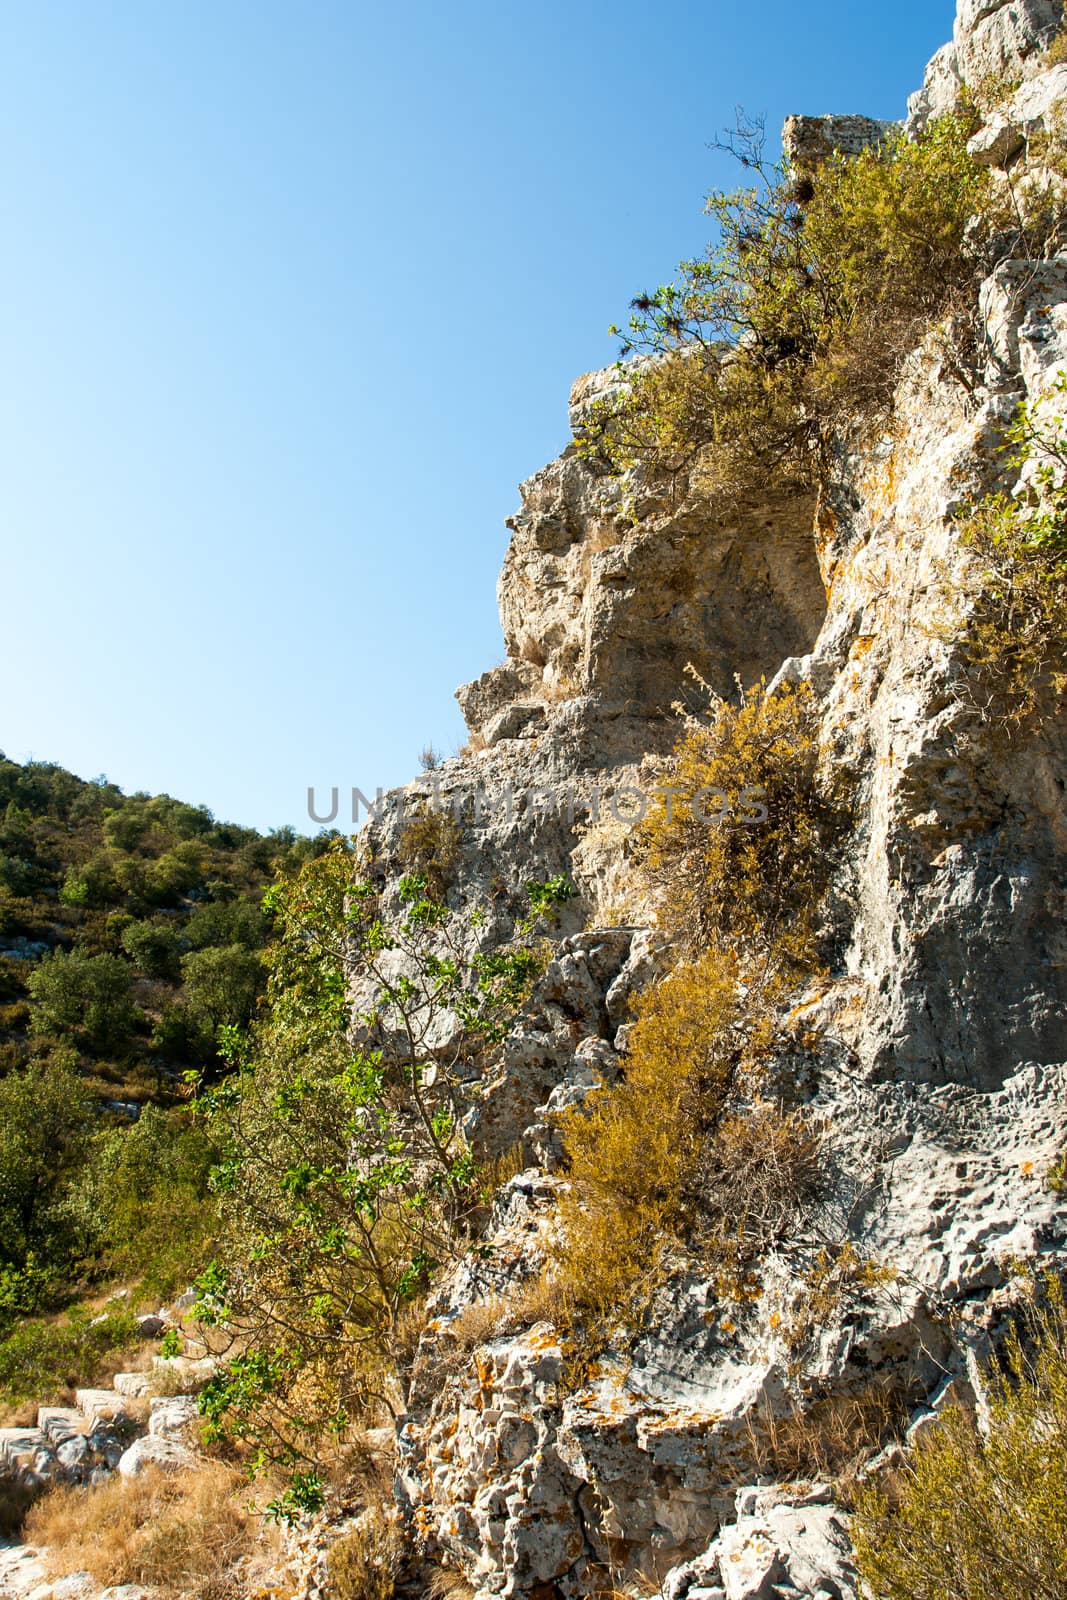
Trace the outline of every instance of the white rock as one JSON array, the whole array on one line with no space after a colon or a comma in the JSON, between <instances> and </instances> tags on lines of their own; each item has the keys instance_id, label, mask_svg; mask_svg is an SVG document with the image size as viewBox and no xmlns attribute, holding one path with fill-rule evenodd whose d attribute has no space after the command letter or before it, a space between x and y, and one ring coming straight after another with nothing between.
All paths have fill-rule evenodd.
<instances>
[{"instance_id":1,"label":"white rock","mask_svg":"<svg viewBox=\"0 0 1067 1600\"><path fill-rule=\"evenodd\" d=\"M988 116L982 127L969 141L968 151L979 164L1004 168L1023 152L1034 137L1049 130L1062 116L1067 105L1067 63L1063 63L1022 84L1006 103Z\"/></svg>"},{"instance_id":2,"label":"white rock","mask_svg":"<svg viewBox=\"0 0 1067 1600\"><path fill-rule=\"evenodd\" d=\"M96 1584L89 1572L78 1572L52 1580L52 1589L54 1600L91 1600L96 1592Z\"/></svg>"},{"instance_id":3,"label":"white rock","mask_svg":"<svg viewBox=\"0 0 1067 1600\"><path fill-rule=\"evenodd\" d=\"M75 1390L75 1398L78 1409L91 1421L113 1422L124 1421L129 1418L128 1397L112 1389L84 1388Z\"/></svg>"},{"instance_id":4,"label":"white rock","mask_svg":"<svg viewBox=\"0 0 1067 1600\"><path fill-rule=\"evenodd\" d=\"M118 1473L125 1478L132 1478L151 1468L172 1471L192 1469L196 1464L196 1455L175 1440L144 1436L135 1441L122 1455L117 1464Z\"/></svg>"},{"instance_id":5,"label":"white rock","mask_svg":"<svg viewBox=\"0 0 1067 1600\"><path fill-rule=\"evenodd\" d=\"M909 98L906 130L911 138L922 131L929 122L954 109L958 101L962 87L955 44L950 42L937 51L927 67L922 88Z\"/></svg>"},{"instance_id":6,"label":"white rock","mask_svg":"<svg viewBox=\"0 0 1067 1600\"><path fill-rule=\"evenodd\" d=\"M197 1402L194 1396L159 1397L150 1401L149 1435L155 1438L168 1439L186 1443L195 1443L199 1418Z\"/></svg>"},{"instance_id":7,"label":"white rock","mask_svg":"<svg viewBox=\"0 0 1067 1600\"><path fill-rule=\"evenodd\" d=\"M114 1389L119 1393L130 1398L138 1398L146 1393L151 1383L151 1375L145 1372L118 1373L112 1381Z\"/></svg>"}]
</instances>

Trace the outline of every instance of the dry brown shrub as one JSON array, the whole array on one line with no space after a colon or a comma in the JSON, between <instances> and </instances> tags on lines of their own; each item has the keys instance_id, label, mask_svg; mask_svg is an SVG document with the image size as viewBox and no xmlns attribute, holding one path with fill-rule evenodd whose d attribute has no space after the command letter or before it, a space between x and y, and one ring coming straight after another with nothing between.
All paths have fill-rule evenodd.
<instances>
[{"instance_id":1,"label":"dry brown shrub","mask_svg":"<svg viewBox=\"0 0 1067 1600\"><path fill-rule=\"evenodd\" d=\"M719 702L706 720L692 726L677 747L660 780L661 799L639 832L638 849L644 874L657 900L663 925L692 950L715 945L735 950L743 963L788 970L810 967L818 952L818 912L847 812L846 797L820 776L817 720L810 689L784 687L770 697L762 684L748 692L739 708Z\"/></svg>"},{"instance_id":2,"label":"dry brown shrub","mask_svg":"<svg viewBox=\"0 0 1067 1600\"><path fill-rule=\"evenodd\" d=\"M459 859L462 837L462 828L451 813L433 808L428 802L422 802L416 814L401 832L398 842L398 853L404 873L423 875L434 898L442 901L453 881Z\"/></svg>"},{"instance_id":3,"label":"dry brown shrub","mask_svg":"<svg viewBox=\"0 0 1067 1600\"><path fill-rule=\"evenodd\" d=\"M641 999L626 1058L624 1079L617 1089L594 1096L589 1114L582 1108L559 1119L569 1163L570 1189L561 1202L562 1235L554 1275L566 1321L585 1323L587 1332L624 1318L657 1281L662 1254L686 1223L686 1202L706 1135L724 1110L736 1064L737 1047L731 1032L738 1005L736 964L715 952L679 967Z\"/></svg>"},{"instance_id":4,"label":"dry brown shrub","mask_svg":"<svg viewBox=\"0 0 1067 1600\"><path fill-rule=\"evenodd\" d=\"M799 1218L824 1194L828 1183L824 1129L805 1109L786 1111L774 1104L760 1103L751 1111L726 1115L705 1146L693 1177L692 1206L701 1218L696 1234L703 1253L722 1281L723 1290L741 1299L749 1269L774 1243L787 1237Z\"/></svg>"},{"instance_id":5,"label":"dry brown shrub","mask_svg":"<svg viewBox=\"0 0 1067 1600\"><path fill-rule=\"evenodd\" d=\"M381 1506L373 1506L364 1513L356 1527L332 1544L327 1555L327 1581L326 1594L330 1600L390 1600L395 1591L403 1554L403 1539L397 1516Z\"/></svg>"},{"instance_id":6,"label":"dry brown shrub","mask_svg":"<svg viewBox=\"0 0 1067 1600\"><path fill-rule=\"evenodd\" d=\"M457 1353L465 1357L484 1344L508 1331L514 1326L515 1316L512 1304L504 1296L496 1295L484 1301L475 1302L461 1310L448 1326L446 1331L449 1341Z\"/></svg>"},{"instance_id":7,"label":"dry brown shrub","mask_svg":"<svg viewBox=\"0 0 1067 1600\"><path fill-rule=\"evenodd\" d=\"M580 682L571 674L563 674L558 677L544 682L538 689L539 698L545 703L550 705L561 704L577 697L582 691Z\"/></svg>"},{"instance_id":8,"label":"dry brown shrub","mask_svg":"<svg viewBox=\"0 0 1067 1600\"><path fill-rule=\"evenodd\" d=\"M1043 65L1048 68L1067 62L1067 27L1063 27L1054 37L1044 57Z\"/></svg>"},{"instance_id":9,"label":"dry brown shrub","mask_svg":"<svg viewBox=\"0 0 1067 1600\"><path fill-rule=\"evenodd\" d=\"M428 1600L473 1600L476 1591L473 1585L457 1569L436 1566L430 1576L427 1585Z\"/></svg>"},{"instance_id":10,"label":"dry brown shrub","mask_svg":"<svg viewBox=\"0 0 1067 1600\"><path fill-rule=\"evenodd\" d=\"M191 1473L147 1473L129 1480L116 1476L100 1487L68 1486L54 1489L33 1507L26 1521L26 1538L48 1549L49 1565L58 1576L86 1569L101 1586L129 1584L153 1585L191 1600L243 1600L242 1562L252 1549L254 1518L243 1502L241 1476L214 1462Z\"/></svg>"},{"instance_id":11,"label":"dry brown shrub","mask_svg":"<svg viewBox=\"0 0 1067 1600\"><path fill-rule=\"evenodd\" d=\"M748 1433L758 1474L778 1479L837 1480L843 1490L854 1488L857 1470L864 1460L902 1434L915 1398L898 1378L877 1379L858 1393L833 1395L796 1408L783 1417L766 1411L748 1424Z\"/></svg>"}]
</instances>

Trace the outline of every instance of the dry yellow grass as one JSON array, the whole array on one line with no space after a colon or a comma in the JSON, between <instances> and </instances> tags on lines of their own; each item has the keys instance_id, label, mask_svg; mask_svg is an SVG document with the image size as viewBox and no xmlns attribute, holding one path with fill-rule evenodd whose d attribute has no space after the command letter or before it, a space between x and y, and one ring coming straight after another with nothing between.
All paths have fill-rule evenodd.
<instances>
[{"instance_id":1,"label":"dry yellow grass","mask_svg":"<svg viewBox=\"0 0 1067 1600\"><path fill-rule=\"evenodd\" d=\"M355 1528L331 1545L327 1557L328 1584L327 1592L331 1600L392 1600L403 1555L403 1540L397 1516L381 1506L372 1506L366 1511Z\"/></svg>"},{"instance_id":2,"label":"dry yellow grass","mask_svg":"<svg viewBox=\"0 0 1067 1600\"><path fill-rule=\"evenodd\" d=\"M560 1116L569 1164L570 1188L561 1201L562 1234L553 1276L567 1322L603 1325L633 1312L634 1299L657 1282L660 1258L684 1223L687 1185L699 1162L707 1131L721 1117L730 1087L735 1051L732 1029L738 1010L736 963L712 951L694 962L681 965L640 999L626 1059L626 1077L618 1088L595 1095L589 1108Z\"/></svg>"},{"instance_id":3,"label":"dry yellow grass","mask_svg":"<svg viewBox=\"0 0 1067 1600\"><path fill-rule=\"evenodd\" d=\"M52 1491L32 1509L26 1523L26 1539L47 1548L50 1567L56 1576L86 1569L101 1586L139 1583L183 1595L188 1600L242 1600L242 1561L250 1553L256 1521L244 1502L248 1491L238 1474L214 1462L194 1474L148 1473L131 1481L116 1477L98 1488L64 1487Z\"/></svg>"}]
</instances>

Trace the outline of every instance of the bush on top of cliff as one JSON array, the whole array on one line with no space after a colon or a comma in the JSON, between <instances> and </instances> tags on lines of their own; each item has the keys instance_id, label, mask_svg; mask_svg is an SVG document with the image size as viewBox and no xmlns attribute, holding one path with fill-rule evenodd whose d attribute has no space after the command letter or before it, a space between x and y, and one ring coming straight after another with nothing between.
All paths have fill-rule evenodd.
<instances>
[{"instance_id":1,"label":"bush on top of cliff","mask_svg":"<svg viewBox=\"0 0 1067 1600\"><path fill-rule=\"evenodd\" d=\"M899 133L854 158L834 154L812 175L771 165L764 159L762 129L742 126L730 147L754 179L752 187L710 195L706 205L719 235L703 256L680 264L680 280L635 299L624 352L655 357L639 367L625 367L630 391L600 405L589 418L579 448L618 471L638 463L657 472L675 473L697 466L702 484L728 501L811 487L826 471L829 436L841 419L888 409L902 360L933 320L973 305L974 288L988 266L982 233L968 225L989 207L990 177L967 153L968 124L947 115L912 142Z\"/></svg>"},{"instance_id":2,"label":"bush on top of cliff","mask_svg":"<svg viewBox=\"0 0 1067 1600\"><path fill-rule=\"evenodd\" d=\"M990 1380L988 1427L980 1432L972 1416L954 1410L923 1437L904 1472L861 1497L853 1527L860 1571L869 1593L891 1600L1057 1600L1067 1592L1067 1472L1067 1319L1059 1286L1050 1283L1051 1304L1037 1319L1028 1348L1016 1334L1009 1339L1004 1366Z\"/></svg>"},{"instance_id":3,"label":"bush on top of cliff","mask_svg":"<svg viewBox=\"0 0 1067 1600\"><path fill-rule=\"evenodd\" d=\"M784 686L771 696L762 685L748 692L738 708L719 701L708 718L693 725L680 742L660 779L660 791L674 790L673 800L662 799L643 827L638 843L644 874L654 892L662 925L693 950L715 946L733 953L748 970L792 974L811 964L819 952L818 916L836 841L847 817L842 795L819 776L817 726L810 689Z\"/></svg>"}]
</instances>

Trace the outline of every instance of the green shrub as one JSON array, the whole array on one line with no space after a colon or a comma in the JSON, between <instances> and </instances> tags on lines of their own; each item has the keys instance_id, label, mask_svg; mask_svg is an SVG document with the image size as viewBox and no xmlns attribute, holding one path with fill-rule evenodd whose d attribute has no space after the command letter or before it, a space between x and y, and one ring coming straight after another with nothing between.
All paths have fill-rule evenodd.
<instances>
[{"instance_id":1,"label":"green shrub","mask_svg":"<svg viewBox=\"0 0 1067 1600\"><path fill-rule=\"evenodd\" d=\"M16 855L0 852L0 887L15 897L19 897L28 893L34 885L36 873L32 863Z\"/></svg>"},{"instance_id":2,"label":"green shrub","mask_svg":"<svg viewBox=\"0 0 1067 1600\"><path fill-rule=\"evenodd\" d=\"M241 945L232 945L224 947L210 946L190 952L181 959L181 970L185 999L193 1015L202 1018L212 1031L222 1026L246 1026L250 1020L265 979L263 963L259 955Z\"/></svg>"},{"instance_id":3,"label":"green shrub","mask_svg":"<svg viewBox=\"0 0 1067 1600\"><path fill-rule=\"evenodd\" d=\"M203 1265L215 1227L215 1203L208 1179L219 1154L202 1123L183 1108L167 1111L146 1104L133 1127L115 1129L102 1136L93 1150L93 1194L102 1222L101 1250L107 1275L125 1279L138 1278L144 1292L165 1298L190 1282Z\"/></svg>"},{"instance_id":4,"label":"green shrub","mask_svg":"<svg viewBox=\"0 0 1067 1600\"><path fill-rule=\"evenodd\" d=\"M325 1440L340 1436L373 1396L380 1396L405 1347L403 1325L438 1265L463 1248L481 1200L473 1155L460 1130L463 1095L486 1044L499 1038L525 999L542 962L523 932L513 946L468 958L451 945L447 910L419 875L402 878L396 914L388 914L349 847L341 842L269 891L266 905L275 922L266 1005L249 1040L228 1032L234 1070L199 1102L222 1154L214 1178L220 1213L219 1255L201 1277L201 1316L223 1320L244 1347L205 1389L201 1404L214 1436L237 1435L254 1446L259 1462L316 1463ZM346 1003L346 960L356 962L374 1006L353 1019ZM462 1024L446 1049L434 1033L447 1012Z\"/></svg>"},{"instance_id":5,"label":"green shrub","mask_svg":"<svg viewBox=\"0 0 1067 1600\"><path fill-rule=\"evenodd\" d=\"M1051 1284L1051 1304L1022 1339L1017 1332L1009 1339L1004 1365L990 1376L988 1428L983 1434L972 1416L955 1409L922 1437L905 1468L891 1483L870 1489L860 1497L853 1529L860 1571L870 1592L885 1600L1060 1600L1067 1591L1067 1470L1067 1326L1060 1287Z\"/></svg>"},{"instance_id":6,"label":"green shrub","mask_svg":"<svg viewBox=\"0 0 1067 1600\"><path fill-rule=\"evenodd\" d=\"M151 903L162 906L176 905L187 892L196 887L203 873L203 855L199 846L191 842L181 842L166 852L150 864L144 874L145 892Z\"/></svg>"},{"instance_id":7,"label":"green shrub","mask_svg":"<svg viewBox=\"0 0 1067 1600\"><path fill-rule=\"evenodd\" d=\"M32 1000L31 1030L36 1034L60 1038L69 1037L98 1051L119 1050L128 1042L136 1014L130 995L130 967L120 958L106 954L92 956L77 948L69 952L59 949L44 955L26 983Z\"/></svg>"},{"instance_id":8,"label":"green shrub","mask_svg":"<svg viewBox=\"0 0 1067 1600\"><path fill-rule=\"evenodd\" d=\"M933 321L956 309L971 310L976 287L991 265L984 232L967 226L989 207L990 176L967 155L968 125L949 115L911 142L899 133L853 159L833 154L813 175L772 168L763 159L761 130L741 128L736 152L754 181L752 188L711 194L706 207L717 226L717 238L704 256L681 264L679 281L636 299L625 350L655 357L643 365L621 367L622 391L593 408L579 444L584 453L618 471L639 462L657 474L697 469L702 486L726 503L815 487L827 473L829 438L842 420L880 414L890 403L902 360Z\"/></svg>"},{"instance_id":9,"label":"green shrub","mask_svg":"<svg viewBox=\"0 0 1067 1600\"><path fill-rule=\"evenodd\" d=\"M82 1251L85 1243L70 1201L87 1151L91 1128L89 1103L77 1071L63 1058L54 1058L14 1071L0 1081L0 1263L23 1269L33 1257L55 1270Z\"/></svg>"},{"instance_id":10,"label":"green shrub","mask_svg":"<svg viewBox=\"0 0 1067 1600\"><path fill-rule=\"evenodd\" d=\"M1026 473L1024 486L1011 495L999 491L987 496L960 519L960 538L972 553L978 580L972 591L961 637L968 667L968 700L973 709L1010 729L1057 712L1067 680L1067 432L1062 418L1041 420L1024 404L1006 436L1009 470ZM1067 374L1060 374L1055 387L1059 395L1067 395Z\"/></svg>"},{"instance_id":11,"label":"green shrub","mask_svg":"<svg viewBox=\"0 0 1067 1600\"><path fill-rule=\"evenodd\" d=\"M0 1400L12 1405L30 1401L47 1404L62 1400L72 1386L92 1384L100 1370L139 1342L135 1317L130 1311L109 1309L100 1320L79 1308L61 1319L24 1321L0 1341Z\"/></svg>"},{"instance_id":12,"label":"green shrub","mask_svg":"<svg viewBox=\"0 0 1067 1600\"><path fill-rule=\"evenodd\" d=\"M205 902L194 907L185 924L184 934L193 949L200 949L210 945L219 946L242 945L249 949L256 949L263 945L267 930L266 920L259 905L245 899L220 899Z\"/></svg>"},{"instance_id":13,"label":"green shrub","mask_svg":"<svg viewBox=\"0 0 1067 1600\"><path fill-rule=\"evenodd\" d=\"M123 950L140 970L150 977L174 979L178 977L181 946L182 942L180 931L169 919L159 918L140 921L132 921L121 931L120 942Z\"/></svg>"}]
</instances>

